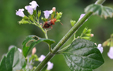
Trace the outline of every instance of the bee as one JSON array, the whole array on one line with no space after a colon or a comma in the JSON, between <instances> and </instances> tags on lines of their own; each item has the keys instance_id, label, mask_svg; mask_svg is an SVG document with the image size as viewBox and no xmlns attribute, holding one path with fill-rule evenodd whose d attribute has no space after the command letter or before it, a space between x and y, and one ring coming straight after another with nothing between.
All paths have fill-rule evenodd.
<instances>
[{"instance_id":1,"label":"bee","mask_svg":"<svg viewBox=\"0 0 113 71\"><path fill-rule=\"evenodd\" d=\"M54 18L49 21L44 22L43 27L44 28L49 28L53 26L51 25L54 25L56 21L56 18Z\"/></svg>"}]
</instances>

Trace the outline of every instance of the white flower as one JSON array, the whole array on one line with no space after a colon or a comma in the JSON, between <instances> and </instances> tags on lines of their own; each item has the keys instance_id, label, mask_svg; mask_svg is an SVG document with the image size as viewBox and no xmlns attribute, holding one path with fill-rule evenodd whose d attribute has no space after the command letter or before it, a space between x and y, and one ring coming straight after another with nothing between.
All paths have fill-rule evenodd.
<instances>
[{"instance_id":1,"label":"white flower","mask_svg":"<svg viewBox=\"0 0 113 71\"><path fill-rule=\"evenodd\" d=\"M79 20L83 18L85 14L81 14ZM86 22L88 20L87 18Z\"/></svg>"},{"instance_id":2,"label":"white flower","mask_svg":"<svg viewBox=\"0 0 113 71\"><path fill-rule=\"evenodd\" d=\"M33 1L29 3L32 9L36 10L37 5L39 8L39 6L36 1Z\"/></svg>"},{"instance_id":3,"label":"white flower","mask_svg":"<svg viewBox=\"0 0 113 71\"><path fill-rule=\"evenodd\" d=\"M51 63L50 60L47 64L47 70L51 70L53 67L53 63Z\"/></svg>"},{"instance_id":4,"label":"white flower","mask_svg":"<svg viewBox=\"0 0 113 71\"><path fill-rule=\"evenodd\" d=\"M112 59L113 59L113 47L110 47L108 54L109 58Z\"/></svg>"},{"instance_id":5,"label":"white flower","mask_svg":"<svg viewBox=\"0 0 113 71\"><path fill-rule=\"evenodd\" d=\"M98 47L97 47L101 53L103 52L103 48L101 44L98 44Z\"/></svg>"},{"instance_id":6,"label":"white flower","mask_svg":"<svg viewBox=\"0 0 113 71\"><path fill-rule=\"evenodd\" d=\"M21 16L19 17L24 17L25 16L23 12L25 10L23 9L18 9L20 10L16 11L16 15Z\"/></svg>"},{"instance_id":7,"label":"white flower","mask_svg":"<svg viewBox=\"0 0 113 71\"><path fill-rule=\"evenodd\" d=\"M39 6L36 2L37 1L33 1L29 3L31 5L25 6L25 8L30 14L31 16L33 14L33 10L36 10L36 7Z\"/></svg>"},{"instance_id":8,"label":"white flower","mask_svg":"<svg viewBox=\"0 0 113 71\"><path fill-rule=\"evenodd\" d=\"M44 13L45 18L47 19L48 18L50 14L52 14L53 11L51 9L50 11L46 10L47 11L43 11Z\"/></svg>"},{"instance_id":9,"label":"white flower","mask_svg":"<svg viewBox=\"0 0 113 71\"><path fill-rule=\"evenodd\" d=\"M46 58L44 57L46 56L42 55L37 59L41 62Z\"/></svg>"},{"instance_id":10,"label":"white flower","mask_svg":"<svg viewBox=\"0 0 113 71\"><path fill-rule=\"evenodd\" d=\"M25 8L30 14L31 16L33 13L33 8L30 6L25 6Z\"/></svg>"}]
</instances>

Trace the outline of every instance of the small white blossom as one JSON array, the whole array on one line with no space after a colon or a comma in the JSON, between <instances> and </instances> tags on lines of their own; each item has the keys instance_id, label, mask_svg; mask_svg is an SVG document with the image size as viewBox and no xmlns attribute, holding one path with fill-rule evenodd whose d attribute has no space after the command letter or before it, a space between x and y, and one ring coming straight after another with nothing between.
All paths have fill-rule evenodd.
<instances>
[{"instance_id":1,"label":"small white blossom","mask_svg":"<svg viewBox=\"0 0 113 71\"><path fill-rule=\"evenodd\" d=\"M81 14L79 20L83 18L85 14ZM87 18L86 22L88 20Z\"/></svg>"},{"instance_id":2,"label":"small white blossom","mask_svg":"<svg viewBox=\"0 0 113 71\"><path fill-rule=\"evenodd\" d=\"M51 63L50 60L47 64L47 70L51 70L53 67L53 63Z\"/></svg>"},{"instance_id":3,"label":"small white blossom","mask_svg":"<svg viewBox=\"0 0 113 71\"><path fill-rule=\"evenodd\" d=\"M44 13L45 18L47 19L48 18L50 14L52 14L53 11L51 9L50 11L46 10L47 11L43 11Z\"/></svg>"},{"instance_id":4,"label":"small white blossom","mask_svg":"<svg viewBox=\"0 0 113 71\"><path fill-rule=\"evenodd\" d=\"M97 47L101 53L103 52L103 48L101 44L98 44L98 47Z\"/></svg>"},{"instance_id":5,"label":"small white blossom","mask_svg":"<svg viewBox=\"0 0 113 71\"><path fill-rule=\"evenodd\" d=\"M20 10L16 11L16 15L21 16L19 17L24 17L25 16L23 12L25 10L23 9L18 9Z\"/></svg>"},{"instance_id":6,"label":"small white blossom","mask_svg":"<svg viewBox=\"0 0 113 71\"><path fill-rule=\"evenodd\" d=\"M33 14L33 10L36 10L36 7L39 6L36 2L37 1L33 1L29 3L31 5L25 6L25 8L30 14L31 16Z\"/></svg>"},{"instance_id":7,"label":"small white blossom","mask_svg":"<svg viewBox=\"0 0 113 71\"><path fill-rule=\"evenodd\" d=\"M46 58L44 57L46 56L42 55L37 59L41 62Z\"/></svg>"},{"instance_id":8,"label":"small white blossom","mask_svg":"<svg viewBox=\"0 0 113 71\"><path fill-rule=\"evenodd\" d=\"M33 13L33 8L30 6L25 6L25 8L30 14L31 16Z\"/></svg>"},{"instance_id":9,"label":"small white blossom","mask_svg":"<svg viewBox=\"0 0 113 71\"><path fill-rule=\"evenodd\" d=\"M110 47L108 54L109 58L112 59L113 59L113 47Z\"/></svg>"},{"instance_id":10,"label":"small white blossom","mask_svg":"<svg viewBox=\"0 0 113 71\"><path fill-rule=\"evenodd\" d=\"M33 1L29 3L32 9L36 10L37 5L39 8L39 6L36 1Z\"/></svg>"}]
</instances>

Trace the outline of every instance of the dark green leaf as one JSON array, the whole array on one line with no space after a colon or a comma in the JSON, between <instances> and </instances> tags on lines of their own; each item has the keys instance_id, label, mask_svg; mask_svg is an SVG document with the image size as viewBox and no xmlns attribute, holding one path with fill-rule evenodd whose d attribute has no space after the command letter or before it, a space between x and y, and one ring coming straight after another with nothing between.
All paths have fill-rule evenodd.
<instances>
[{"instance_id":1,"label":"dark green leaf","mask_svg":"<svg viewBox=\"0 0 113 71\"><path fill-rule=\"evenodd\" d=\"M25 67L26 64L25 59L25 58L22 54L18 49L19 48L14 47L12 48L8 51L7 55L4 55L4 56L1 61L0 66L0 71L18 71Z\"/></svg>"},{"instance_id":2,"label":"dark green leaf","mask_svg":"<svg viewBox=\"0 0 113 71\"><path fill-rule=\"evenodd\" d=\"M85 8L85 12L93 12L95 14L105 18L106 19L108 17L113 17L113 9L109 7L100 5L98 4L92 4L90 5Z\"/></svg>"},{"instance_id":3,"label":"dark green leaf","mask_svg":"<svg viewBox=\"0 0 113 71\"><path fill-rule=\"evenodd\" d=\"M94 43L88 40L82 39L76 39L76 40L72 42L72 43L69 47L64 54L65 59L67 63L67 64L71 70L72 71L92 71L92 70L97 68L103 64L104 62L104 61L100 52L97 48Z\"/></svg>"},{"instance_id":4,"label":"dark green leaf","mask_svg":"<svg viewBox=\"0 0 113 71\"><path fill-rule=\"evenodd\" d=\"M30 35L24 40L22 45L23 45L23 54L26 57L29 52L37 44L41 42L45 42L48 43L50 45L56 42L55 41L51 39L40 38L34 35ZM30 45L27 44L30 43ZM32 42L31 41L32 41ZM31 43L30 42L31 42Z\"/></svg>"}]
</instances>

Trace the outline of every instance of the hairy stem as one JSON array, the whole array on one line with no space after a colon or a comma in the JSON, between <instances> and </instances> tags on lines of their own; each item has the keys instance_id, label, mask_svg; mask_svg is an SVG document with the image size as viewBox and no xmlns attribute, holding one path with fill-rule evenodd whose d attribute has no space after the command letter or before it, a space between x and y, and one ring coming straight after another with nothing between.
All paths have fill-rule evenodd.
<instances>
[{"instance_id":1,"label":"hairy stem","mask_svg":"<svg viewBox=\"0 0 113 71\"><path fill-rule=\"evenodd\" d=\"M89 12L85 14L85 15L81 20L77 21L77 22L67 33L59 42L54 48L52 53L50 52L49 52L44 60L36 67L35 71L40 71L46 64L57 52L66 41L75 33L75 31L79 29L85 21L87 19L92 15L92 12ZM106 0L96 0L98 1L94 4L101 4Z\"/></svg>"}]
</instances>

